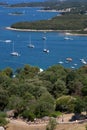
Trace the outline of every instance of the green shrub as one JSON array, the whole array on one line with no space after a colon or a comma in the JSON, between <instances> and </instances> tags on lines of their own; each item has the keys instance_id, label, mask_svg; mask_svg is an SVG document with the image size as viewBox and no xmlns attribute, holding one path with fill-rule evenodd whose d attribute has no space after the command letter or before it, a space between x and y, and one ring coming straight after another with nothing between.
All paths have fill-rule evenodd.
<instances>
[{"instance_id":1,"label":"green shrub","mask_svg":"<svg viewBox=\"0 0 87 130\"><path fill-rule=\"evenodd\" d=\"M1 112L0 110L0 117L6 118L5 117L7 116L5 112Z\"/></svg>"},{"instance_id":2,"label":"green shrub","mask_svg":"<svg viewBox=\"0 0 87 130\"><path fill-rule=\"evenodd\" d=\"M87 130L87 123L85 127L86 129Z\"/></svg>"},{"instance_id":3,"label":"green shrub","mask_svg":"<svg viewBox=\"0 0 87 130\"><path fill-rule=\"evenodd\" d=\"M57 125L56 119L52 118L51 117L47 126L46 125L46 130L55 130L56 129L56 125Z\"/></svg>"},{"instance_id":4,"label":"green shrub","mask_svg":"<svg viewBox=\"0 0 87 130\"><path fill-rule=\"evenodd\" d=\"M62 113L60 111L56 111L52 113L51 114L50 116L52 117L56 117L55 118L60 116Z\"/></svg>"},{"instance_id":5,"label":"green shrub","mask_svg":"<svg viewBox=\"0 0 87 130\"><path fill-rule=\"evenodd\" d=\"M23 118L25 118L29 120L34 121L35 115L31 112L29 110L25 110L22 114Z\"/></svg>"},{"instance_id":6,"label":"green shrub","mask_svg":"<svg viewBox=\"0 0 87 130\"><path fill-rule=\"evenodd\" d=\"M8 122L5 118L1 117L0 118L0 126L6 126L4 125L8 124Z\"/></svg>"}]
</instances>

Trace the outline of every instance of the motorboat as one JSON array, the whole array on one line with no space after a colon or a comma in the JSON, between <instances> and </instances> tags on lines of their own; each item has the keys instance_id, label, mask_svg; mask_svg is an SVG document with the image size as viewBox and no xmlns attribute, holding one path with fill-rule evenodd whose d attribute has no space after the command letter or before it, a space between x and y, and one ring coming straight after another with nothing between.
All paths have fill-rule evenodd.
<instances>
[{"instance_id":1,"label":"motorboat","mask_svg":"<svg viewBox=\"0 0 87 130\"><path fill-rule=\"evenodd\" d=\"M11 40L5 40L6 43L11 43Z\"/></svg>"},{"instance_id":2,"label":"motorboat","mask_svg":"<svg viewBox=\"0 0 87 130\"><path fill-rule=\"evenodd\" d=\"M65 61L71 62L72 60L73 59L69 57L65 59L67 60Z\"/></svg>"},{"instance_id":3,"label":"motorboat","mask_svg":"<svg viewBox=\"0 0 87 130\"><path fill-rule=\"evenodd\" d=\"M43 49L43 52L48 53L49 53L49 50L47 49Z\"/></svg>"},{"instance_id":4,"label":"motorboat","mask_svg":"<svg viewBox=\"0 0 87 130\"><path fill-rule=\"evenodd\" d=\"M80 60L83 64L87 64L87 63L84 59L80 59Z\"/></svg>"},{"instance_id":5,"label":"motorboat","mask_svg":"<svg viewBox=\"0 0 87 130\"><path fill-rule=\"evenodd\" d=\"M63 62L61 61L57 62L60 64L63 64Z\"/></svg>"}]
</instances>

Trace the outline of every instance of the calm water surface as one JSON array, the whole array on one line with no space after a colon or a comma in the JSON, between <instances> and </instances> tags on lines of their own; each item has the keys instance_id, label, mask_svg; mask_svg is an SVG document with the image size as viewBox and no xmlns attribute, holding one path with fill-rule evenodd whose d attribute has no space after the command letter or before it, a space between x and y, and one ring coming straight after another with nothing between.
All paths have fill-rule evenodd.
<instances>
[{"instance_id":1,"label":"calm water surface","mask_svg":"<svg viewBox=\"0 0 87 130\"><path fill-rule=\"evenodd\" d=\"M41 9L39 8L12 8L0 7L0 50L0 69L3 69L7 67L10 67L14 69L24 66L24 64L31 64L29 65L37 66L43 69L45 69L55 64L59 64L59 63L61 60L63 64L62 65L66 67L75 68L77 68L83 65L80 60L82 58L84 58L87 62L87 37L85 36L72 36L70 37L74 40L64 40L65 35L57 32L46 32L45 34L42 32L24 32L7 30L4 28L16 22L23 21L33 21L45 19L49 19L59 14L57 13L59 12L43 12L37 11ZM47 38L46 42L46 46L50 51L49 55L43 52L44 44L44 40L41 38L45 35ZM13 45L13 41L14 43L14 50L21 54L19 55L21 56L15 57L11 56L10 54L12 51ZM35 48L28 48L27 45L29 44L30 38L29 38L31 35L31 41L35 46ZM22 12L25 14L18 16L20 15L8 15L15 12ZM66 59L67 57L71 57L73 59L72 62L68 63L67 64ZM12 42L7 42L5 41L9 40Z\"/></svg>"}]
</instances>

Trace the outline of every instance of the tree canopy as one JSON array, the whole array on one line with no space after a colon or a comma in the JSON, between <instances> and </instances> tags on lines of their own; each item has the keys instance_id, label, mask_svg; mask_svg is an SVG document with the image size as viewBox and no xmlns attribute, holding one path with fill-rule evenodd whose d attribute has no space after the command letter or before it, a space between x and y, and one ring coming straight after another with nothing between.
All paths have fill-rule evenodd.
<instances>
[{"instance_id":1,"label":"tree canopy","mask_svg":"<svg viewBox=\"0 0 87 130\"><path fill-rule=\"evenodd\" d=\"M14 74L13 70L11 68L7 68L3 70L0 71L0 111L9 110L14 110L14 117L18 117L26 118L29 120L34 120L34 118L40 118L46 116L52 116L50 115L56 116L57 111L64 112L69 112L80 113L84 110L85 111L87 111L87 99L87 66L83 66L75 70L64 68L63 66L57 65L52 66L42 72L39 72L39 68L30 66L31 65L26 65L22 68L20 68L20 71L16 70L15 72L15 78L11 75Z\"/></svg>"}]
</instances>

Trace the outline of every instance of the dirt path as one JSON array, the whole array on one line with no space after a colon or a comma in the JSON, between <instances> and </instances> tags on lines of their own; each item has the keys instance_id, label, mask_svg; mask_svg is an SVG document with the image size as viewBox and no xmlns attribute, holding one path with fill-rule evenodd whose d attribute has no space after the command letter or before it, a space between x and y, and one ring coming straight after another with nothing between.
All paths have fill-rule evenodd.
<instances>
[{"instance_id":1,"label":"dirt path","mask_svg":"<svg viewBox=\"0 0 87 130\"><path fill-rule=\"evenodd\" d=\"M5 130L46 130L46 123L42 123L34 124L36 123L28 124L29 123L22 121L24 120L19 119L13 120L15 119L9 119L9 123L7 129ZM59 119L58 117L58 122L59 120L60 124L58 124L56 130L86 130L86 127L87 123L77 123L73 124L75 123L69 124L67 124L69 120L70 118L71 120L72 114L66 114L68 115L65 114L63 115L64 121L65 122L61 123L62 121L62 115Z\"/></svg>"}]
</instances>

